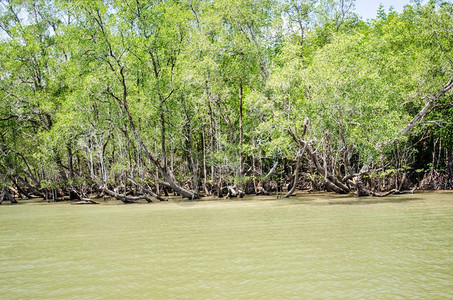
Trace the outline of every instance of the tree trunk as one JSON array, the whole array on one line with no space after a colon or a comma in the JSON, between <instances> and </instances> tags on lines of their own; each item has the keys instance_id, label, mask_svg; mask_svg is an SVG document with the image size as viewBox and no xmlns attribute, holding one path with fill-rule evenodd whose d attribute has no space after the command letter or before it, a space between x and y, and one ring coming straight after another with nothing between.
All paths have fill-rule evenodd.
<instances>
[{"instance_id":1,"label":"tree trunk","mask_svg":"<svg viewBox=\"0 0 453 300\"><path fill-rule=\"evenodd\" d=\"M165 130L166 132L165 125L165 120L164 116L163 107L161 103L160 109L160 113L161 131L161 139L162 157L162 164L165 168L167 165L166 146L166 141L165 137L166 135Z\"/></svg>"},{"instance_id":2,"label":"tree trunk","mask_svg":"<svg viewBox=\"0 0 453 300\"><path fill-rule=\"evenodd\" d=\"M215 134L214 127L214 118L212 109L210 101L208 101L208 105L210 118L210 146L211 154L210 158L211 172L211 181L214 186L215 178L215 166L214 166L212 157L215 152L215 147L214 138Z\"/></svg>"},{"instance_id":3,"label":"tree trunk","mask_svg":"<svg viewBox=\"0 0 453 300\"><path fill-rule=\"evenodd\" d=\"M93 176L92 178L100 187L105 193L123 202L124 203L135 203L140 200L146 200L148 203L153 201L150 199L145 195L143 195L135 197L127 196L126 191L123 195L115 191L110 190L105 183L101 183L101 181L97 178Z\"/></svg>"},{"instance_id":4,"label":"tree trunk","mask_svg":"<svg viewBox=\"0 0 453 300\"><path fill-rule=\"evenodd\" d=\"M312 145L301 138L299 138L289 129L288 132L296 143L298 143L301 149L308 154L308 155L318 172L324 177L325 183L326 188L331 191L342 194L346 194L350 192L350 188L345 184L329 173L326 168L321 165L313 148Z\"/></svg>"},{"instance_id":5,"label":"tree trunk","mask_svg":"<svg viewBox=\"0 0 453 300\"><path fill-rule=\"evenodd\" d=\"M69 179L72 180L74 179L74 175L73 158L73 154L72 149L70 144L68 142L67 146L68 158L68 165Z\"/></svg>"},{"instance_id":6,"label":"tree trunk","mask_svg":"<svg viewBox=\"0 0 453 300\"><path fill-rule=\"evenodd\" d=\"M242 80L240 81L239 92L239 153L240 157L239 166L239 174L241 185L243 185L243 166L244 162L243 147L243 87Z\"/></svg>"},{"instance_id":7,"label":"tree trunk","mask_svg":"<svg viewBox=\"0 0 453 300\"><path fill-rule=\"evenodd\" d=\"M275 172L276 168L278 165L278 161L276 161L273 166L270 170L265 177L263 177L257 185L257 189L256 194L259 195L269 195L270 193L266 190L265 190L263 186L263 182L267 179Z\"/></svg>"},{"instance_id":8,"label":"tree trunk","mask_svg":"<svg viewBox=\"0 0 453 300\"><path fill-rule=\"evenodd\" d=\"M191 199L198 199L199 197L198 193L196 193L186 190L177 184L174 178L171 173L168 169L166 165L161 165L157 159L151 153L146 146L138 133L134 122L130 113L128 104L126 100L122 101L117 98L120 102L127 116L132 132L142 148L145 154L152 163L156 166L160 173L163 177L165 181L167 181L174 191L179 194L186 198Z\"/></svg>"},{"instance_id":9,"label":"tree trunk","mask_svg":"<svg viewBox=\"0 0 453 300\"><path fill-rule=\"evenodd\" d=\"M284 197L284 198L288 198L291 196L293 196L297 186L301 164L301 159L302 158L298 157L296 162L296 166L294 172L293 180L293 184L291 188Z\"/></svg>"},{"instance_id":10,"label":"tree trunk","mask_svg":"<svg viewBox=\"0 0 453 300\"><path fill-rule=\"evenodd\" d=\"M134 180L132 178L128 178L133 184L139 187L142 191L159 200L160 201L168 201L168 199L165 199L161 197L149 189L146 188L142 185L138 183Z\"/></svg>"},{"instance_id":11,"label":"tree trunk","mask_svg":"<svg viewBox=\"0 0 453 300\"><path fill-rule=\"evenodd\" d=\"M20 180L24 186L28 188L29 192L29 194L43 198L47 197L46 196L44 192L42 192L30 184L27 180L22 178L22 177L17 176L18 180Z\"/></svg>"},{"instance_id":12,"label":"tree trunk","mask_svg":"<svg viewBox=\"0 0 453 300\"><path fill-rule=\"evenodd\" d=\"M402 133L405 134L419 122L434 108L436 102L446 93L451 89L453 88L453 76L452 76L445 86L433 97L427 102L423 108L409 123L403 130Z\"/></svg>"},{"instance_id":13,"label":"tree trunk","mask_svg":"<svg viewBox=\"0 0 453 300\"><path fill-rule=\"evenodd\" d=\"M33 198L32 197L29 193L24 190L18 183L16 178L14 176L10 176L10 178L12 182L16 187L20 197L21 194L29 199Z\"/></svg>"},{"instance_id":14,"label":"tree trunk","mask_svg":"<svg viewBox=\"0 0 453 300\"><path fill-rule=\"evenodd\" d=\"M13 204L17 204L18 202L10 193L8 189L9 188L4 187L1 192L0 195L0 204L2 204L2 203L5 199L9 201Z\"/></svg>"},{"instance_id":15,"label":"tree trunk","mask_svg":"<svg viewBox=\"0 0 453 300\"><path fill-rule=\"evenodd\" d=\"M193 152L193 144L192 133L191 118L187 110L186 109L185 115L186 113L186 123L185 127L186 131L186 137L188 153L188 168L189 170L192 174L192 187L194 191L195 194L199 194L198 170L198 160L195 156Z\"/></svg>"},{"instance_id":16,"label":"tree trunk","mask_svg":"<svg viewBox=\"0 0 453 300\"><path fill-rule=\"evenodd\" d=\"M207 176L206 157L205 136L205 128L204 123L201 129L201 141L203 164L203 178L204 176L203 183L203 187L206 195L210 196L210 192L207 188Z\"/></svg>"}]
</instances>

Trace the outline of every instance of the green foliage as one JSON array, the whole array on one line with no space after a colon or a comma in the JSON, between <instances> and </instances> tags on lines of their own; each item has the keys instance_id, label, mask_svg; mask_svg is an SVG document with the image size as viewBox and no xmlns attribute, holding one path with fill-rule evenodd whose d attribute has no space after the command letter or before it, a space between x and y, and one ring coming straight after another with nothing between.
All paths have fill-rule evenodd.
<instances>
[{"instance_id":1,"label":"green foliage","mask_svg":"<svg viewBox=\"0 0 453 300\"><path fill-rule=\"evenodd\" d=\"M146 146L159 161L168 160L168 167L180 181L206 176L206 182L218 178L259 178L278 159L294 160L299 150L288 134L288 128L300 132L307 118L310 122L305 138L319 150L318 154L339 167L347 164L343 157L347 155L357 172L362 165L402 161L394 148L428 136L451 155L453 128L451 93L447 93L410 136L401 136L401 129L423 108L427 98L435 95L451 76L453 65L452 19L453 7L449 1L431 1L425 5L410 5L400 14L379 9L376 19L364 23L353 11L354 1L289 0L281 1L226 0L204 1L53 1L0 1L0 122L1 146L0 169L9 178L35 178L43 188L50 187L53 180L77 185L94 175L113 184L135 173L152 178L156 170L143 154L144 150L134 135L126 109ZM239 156L244 156L246 173L238 177ZM419 148L409 156L423 155ZM402 168L403 163L397 162L393 169ZM241 142L238 134L241 129L244 133ZM242 89L242 107L238 100Z\"/></svg>"}]
</instances>

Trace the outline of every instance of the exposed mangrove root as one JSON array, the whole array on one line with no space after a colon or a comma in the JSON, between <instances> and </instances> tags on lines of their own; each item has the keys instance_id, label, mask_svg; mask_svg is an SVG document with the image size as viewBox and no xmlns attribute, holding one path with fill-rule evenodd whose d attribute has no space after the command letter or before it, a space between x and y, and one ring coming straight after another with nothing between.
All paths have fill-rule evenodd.
<instances>
[{"instance_id":1,"label":"exposed mangrove root","mask_svg":"<svg viewBox=\"0 0 453 300\"><path fill-rule=\"evenodd\" d=\"M270 193L264 188L263 183L266 179L267 179L275 172L276 168L278 165L278 161L276 161L273 166L267 174L266 176L261 179L257 185L256 192L255 190L256 195L270 195Z\"/></svg>"},{"instance_id":2,"label":"exposed mangrove root","mask_svg":"<svg viewBox=\"0 0 453 300\"><path fill-rule=\"evenodd\" d=\"M334 176L322 165L318 159L317 154L312 144L304 140L303 137L305 135L299 136L291 130L289 128L288 133L299 146L302 153L306 153L315 167L319 174L323 176L325 180L325 186L327 190L335 192L341 194L347 194L351 192L351 190L348 185L342 182ZM304 132L309 123L307 119L304 128Z\"/></svg>"},{"instance_id":3,"label":"exposed mangrove root","mask_svg":"<svg viewBox=\"0 0 453 300\"><path fill-rule=\"evenodd\" d=\"M358 192L356 191L355 195L359 197L364 196L383 197L385 197L394 194L413 194L416 188L414 188L411 190L407 190L401 191L397 189L393 189L389 191L381 193L374 192L366 189L364 188L362 188L360 194L356 193Z\"/></svg>"},{"instance_id":4,"label":"exposed mangrove root","mask_svg":"<svg viewBox=\"0 0 453 300\"><path fill-rule=\"evenodd\" d=\"M433 169L426 173L425 175L421 181L420 184L420 189L429 190L442 190L453 189L453 176L450 175L446 172L441 172Z\"/></svg>"},{"instance_id":5,"label":"exposed mangrove root","mask_svg":"<svg viewBox=\"0 0 453 300\"><path fill-rule=\"evenodd\" d=\"M227 187L228 191L226 198L231 198L236 197L243 198L244 196L244 192L241 190L235 185L233 186L229 186Z\"/></svg>"},{"instance_id":6,"label":"exposed mangrove root","mask_svg":"<svg viewBox=\"0 0 453 300\"><path fill-rule=\"evenodd\" d=\"M72 205L87 205L100 204L100 203L87 198L83 198L81 201L73 202Z\"/></svg>"},{"instance_id":7,"label":"exposed mangrove root","mask_svg":"<svg viewBox=\"0 0 453 300\"><path fill-rule=\"evenodd\" d=\"M109 195L125 203L136 203L140 200L145 200L149 203L153 202L152 200L145 195L137 196L128 196L125 194L120 194L109 189L105 186L103 186L102 189Z\"/></svg>"},{"instance_id":8,"label":"exposed mangrove root","mask_svg":"<svg viewBox=\"0 0 453 300\"><path fill-rule=\"evenodd\" d=\"M298 182L299 177L299 173L301 165L301 159L299 155L296 162L296 166L294 172L293 179L293 183L291 187L285 195L284 198L288 198L291 196L295 196L294 192L295 192Z\"/></svg>"},{"instance_id":9,"label":"exposed mangrove root","mask_svg":"<svg viewBox=\"0 0 453 300\"><path fill-rule=\"evenodd\" d=\"M0 194L0 204L2 204L2 203L5 199L9 201L13 204L17 204L18 203L16 199L11 195L7 187L3 188Z\"/></svg>"},{"instance_id":10,"label":"exposed mangrove root","mask_svg":"<svg viewBox=\"0 0 453 300\"><path fill-rule=\"evenodd\" d=\"M270 193L266 190L265 190L263 186L257 186L256 196L257 195L270 195Z\"/></svg>"},{"instance_id":11,"label":"exposed mangrove root","mask_svg":"<svg viewBox=\"0 0 453 300\"><path fill-rule=\"evenodd\" d=\"M105 183L101 183L99 179L94 176L92 176L92 178L100 187L104 192L110 196L115 198L125 203L136 203L140 200L146 200L148 203L153 202L150 198L145 195L135 196L128 196L125 194L121 194L116 192L109 189Z\"/></svg>"}]
</instances>

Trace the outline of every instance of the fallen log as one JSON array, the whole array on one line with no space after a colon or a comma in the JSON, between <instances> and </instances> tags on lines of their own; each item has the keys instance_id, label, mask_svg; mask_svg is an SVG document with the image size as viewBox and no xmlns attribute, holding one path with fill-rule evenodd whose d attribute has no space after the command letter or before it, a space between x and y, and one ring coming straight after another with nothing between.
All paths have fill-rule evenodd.
<instances>
[{"instance_id":1,"label":"fallen log","mask_svg":"<svg viewBox=\"0 0 453 300\"><path fill-rule=\"evenodd\" d=\"M375 192L367 189L362 186L356 190L355 194L357 197L366 196L381 197L385 197L394 194L413 194L416 188L415 186L412 190L407 190L401 191L397 189L393 189L389 191L380 193Z\"/></svg>"},{"instance_id":2,"label":"fallen log","mask_svg":"<svg viewBox=\"0 0 453 300\"><path fill-rule=\"evenodd\" d=\"M73 202L72 205L86 205L101 204L98 202L94 201L90 199L83 198L81 201Z\"/></svg>"},{"instance_id":3,"label":"fallen log","mask_svg":"<svg viewBox=\"0 0 453 300\"><path fill-rule=\"evenodd\" d=\"M100 180L94 176L92 176L92 178L100 187L104 192L110 196L115 198L123 202L124 203L136 203L140 200L146 200L148 203L153 202L150 198L145 195L141 195L136 197L128 196L125 194L121 194L116 192L109 189L108 188L106 184L102 184Z\"/></svg>"},{"instance_id":4,"label":"fallen log","mask_svg":"<svg viewBox=\"0 0 453 300\"><path fill-rule=\"evenodd\" d=\"M393 189L390 191L383 193L370 192L372 196L377 197L385 197L392 194L413 194L416 188L415 186L412 190L407 190L401 191L397 189Z\"/></svg>"},{"instance_id":5,"label":"fallen log","mask_svg":"<svg viewBox=\"0 0 453 300\"><path fill-rule=\"evenodd\" d=\"M105 185L103 188L103 189L107 194L125 203L136 203L140 200L145 200L149 203L153 202L150 198L145 195L137 196L136 197L128 196L124 194L120 194L108 189Z\"/></svg>"},{"instance_id":6,"label":"fallen log","mask_svg":"<svg viewBox=\"0 0 453 300\"><path fill-rule=\"evenodd\" d=\"M129 181L130 181L137 186L145 193L155 198L160 201L168 201L168 197L167 199L161 197L149 189L148 189L140 184L134 180L132 178L128 177Z\"/></svg>"}]
</instances>

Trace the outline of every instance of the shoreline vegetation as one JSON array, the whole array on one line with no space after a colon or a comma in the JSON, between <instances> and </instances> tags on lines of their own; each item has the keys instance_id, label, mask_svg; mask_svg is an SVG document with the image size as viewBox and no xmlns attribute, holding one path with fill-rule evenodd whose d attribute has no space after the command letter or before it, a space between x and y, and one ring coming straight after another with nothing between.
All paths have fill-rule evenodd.
<instances>
[{"instance_id":1,"label":"shoreline vegetation","mask_svg":"<svg viewBox=\"0 0 453 300\"><path fill-rule=\"evenodd\" d=\"M428 190L406 191L398 194L393 193L388 195L394 195L394 197L380 197L376 196L364 197L357 197L353 194L341 194L323 191L311 192L303 190L298 190L289 198L284 198L284 193L277 193L263 196L261 195L248 194L241 198L234 197L232 198L219 198L214 195L208 196L202 195L199 199L193 200L185 199L175 195L171 195L164 201L157 201L153 204L160 203L163 205L169 204L170 205L176 204L189 207L193 204L214 203L231 205L229 203L253 203L257 205L269 202L276 203L284 203L289 204L293 203L318 204L373 204L399 202L404 202L422 197L426 195L437 194L449 195L453 193L453 190ZM132 203L128 203L114 197L105 196L99 199L95 194L81 200L72 200L67 197L62 198L57 201L51 201L39 197L27 199L28 198L18 199L16 203L5 202L4 205L8 206L13 205L51 205L55 204L62 205L126 205L130 204L141 205L149 203L145 200L138 200Z\"/></svg>"},{"instance_id":2,"label":"shoreline vegetation","mask_svg":"<svg viewBox=\"0 0 453 300\"><path fill-rule=\"evenodd\" d=\"M425 4L415 0L400 13L380 7L374 19L364 21L354 11L355 0L263 0L232 0L108 1L0 0L0 166L0 202L17 203L18 199L42 198L49 202L71 200L79 204L96 204L106 196L127 203L167 201L173 195L192 201L204 197L241 198L245 195L291 197L296 191L325 192L348 195L380 197L423 190L453 190L453 5L451 1L432 0Z\"/></svg>"}]
</instances>

